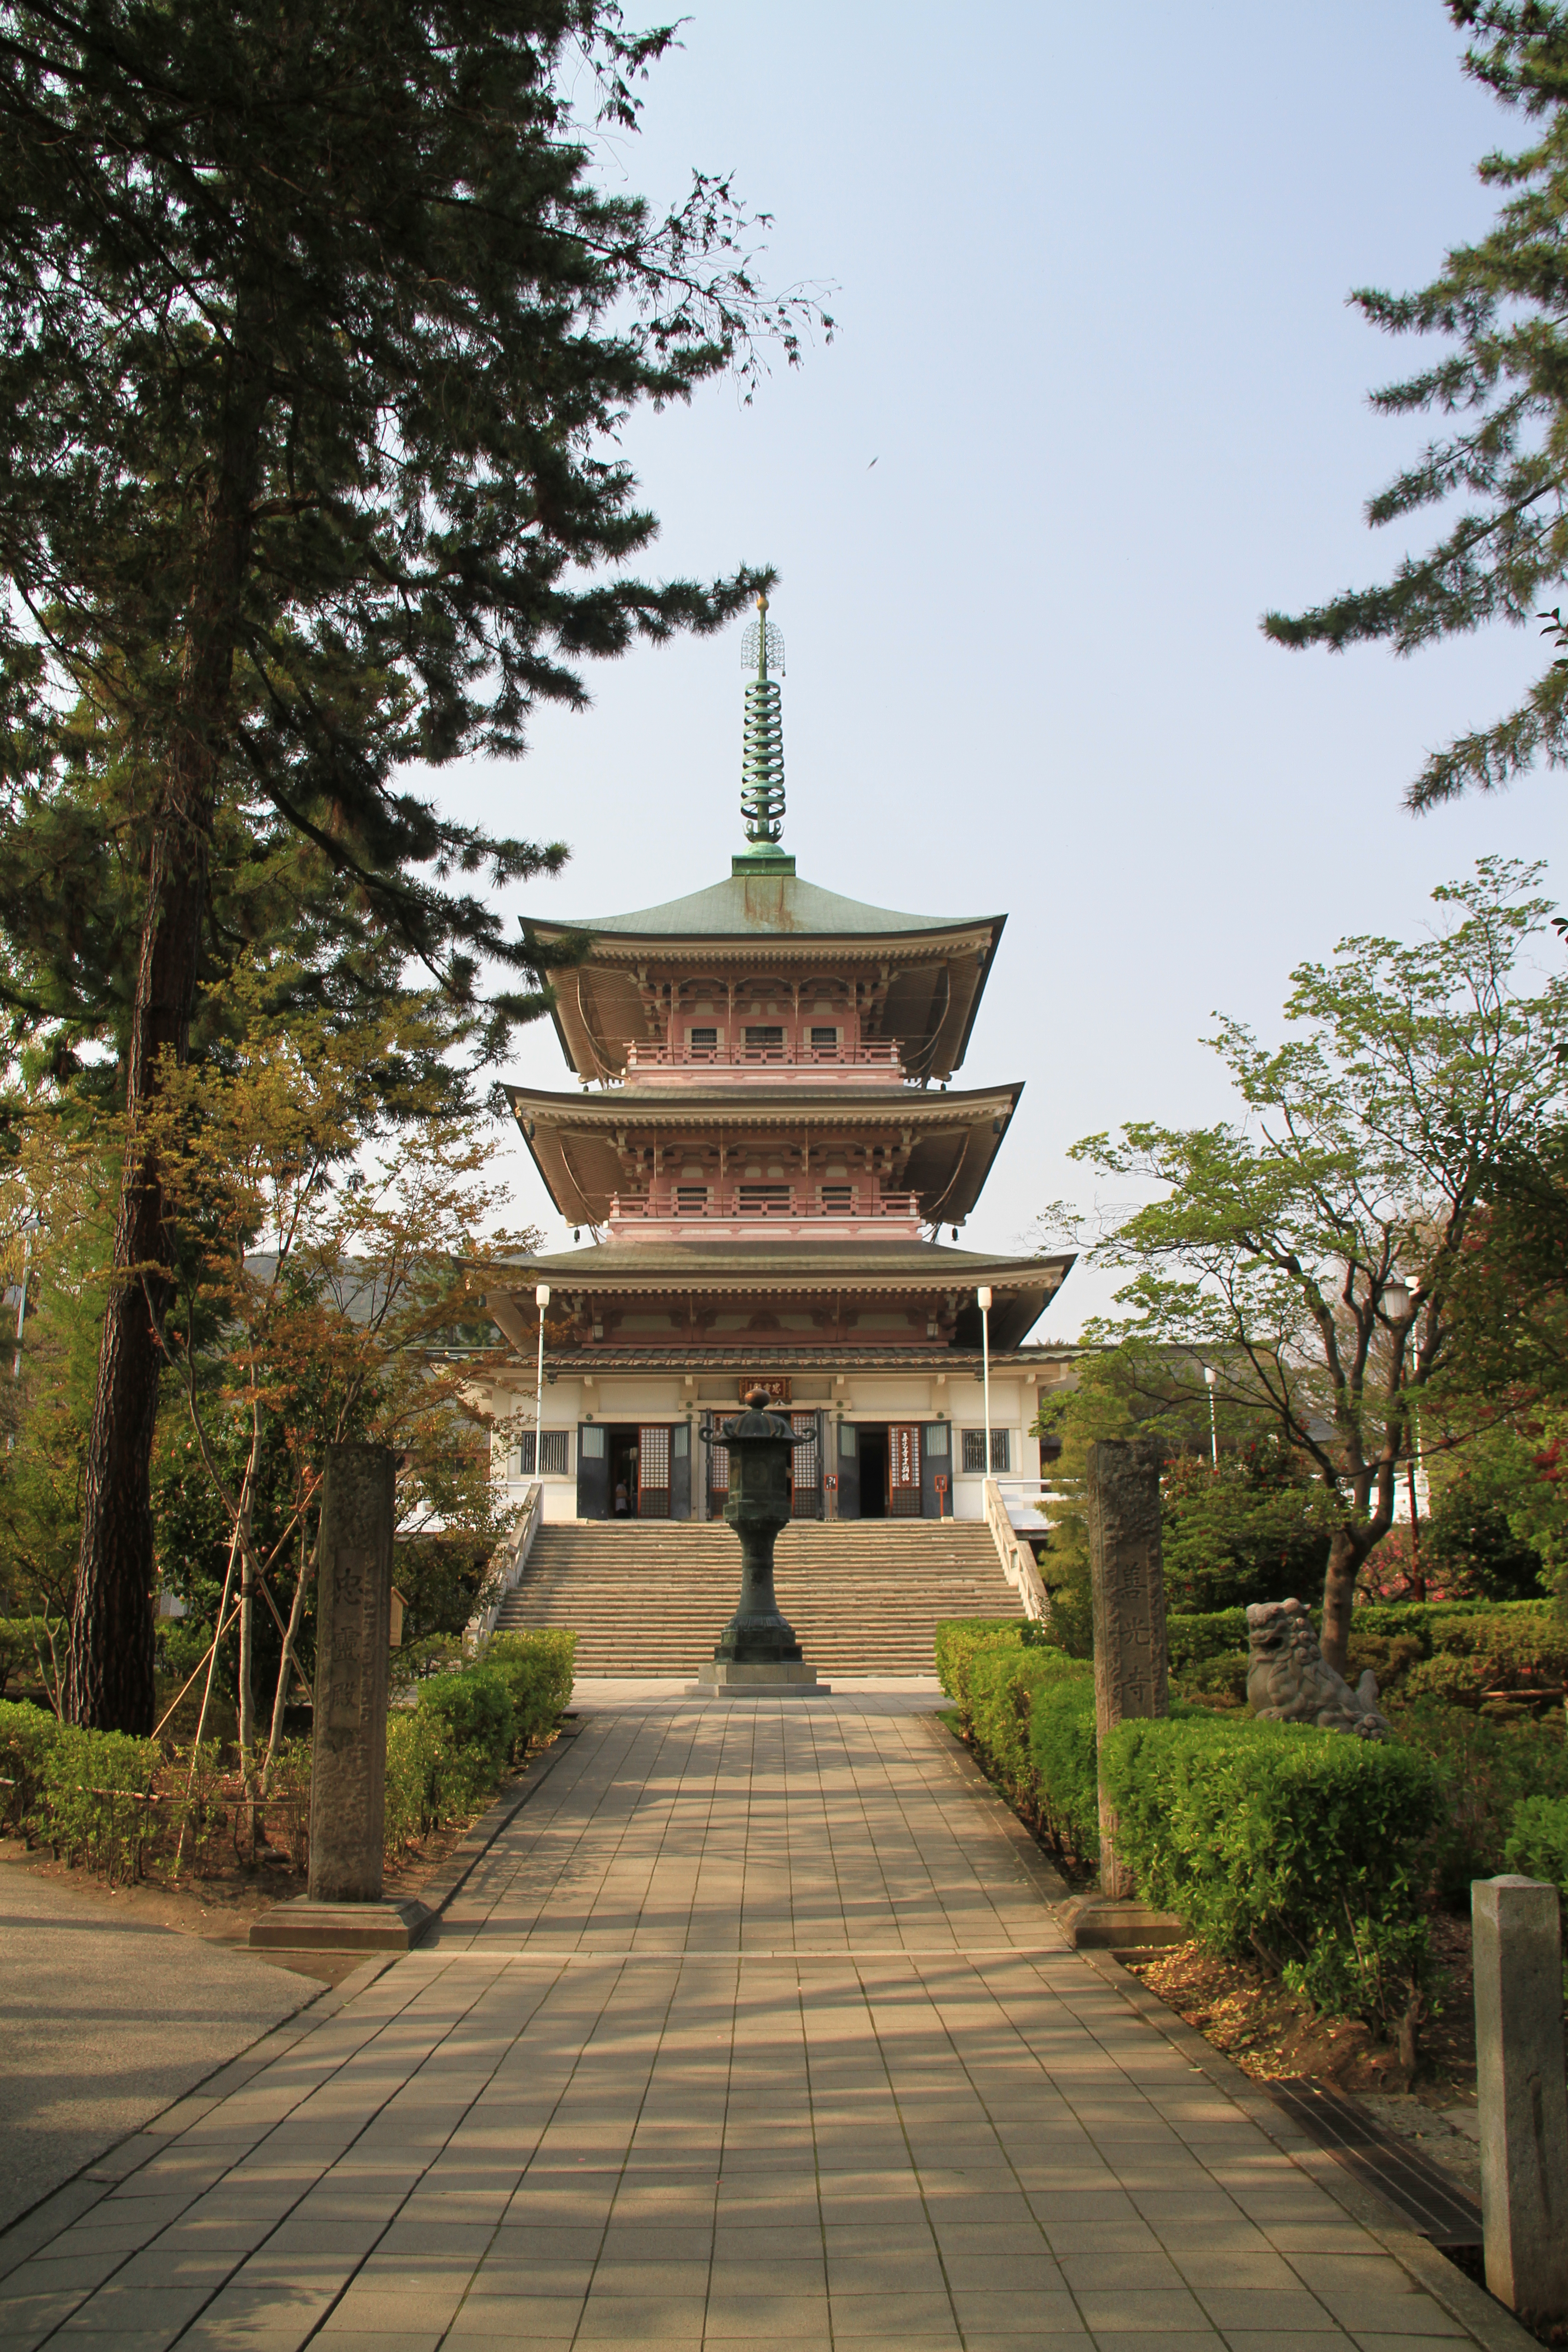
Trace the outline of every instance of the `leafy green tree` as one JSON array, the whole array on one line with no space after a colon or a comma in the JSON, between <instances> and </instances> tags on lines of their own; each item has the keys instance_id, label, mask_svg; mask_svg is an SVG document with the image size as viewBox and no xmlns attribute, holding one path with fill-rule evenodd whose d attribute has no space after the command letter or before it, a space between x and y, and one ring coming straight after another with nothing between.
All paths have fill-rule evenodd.
<instances>
[{"instance_id":1,"label":"leafy green tree","mask_svg":"<svg viewBox=\"0 0 1568 2352\"><path fill-rule=\"evenodd\" d=\"M1515 967L1552 911L1531 889L1538 869L1488 858L1470 881L1433 894L1456 917L1447 932L1412 946L1375 937L1342 940L1333 964L1298 967L1285 1013L1303 1033L1271 1049L1227 1019L1214 1042L1242 1098L1242 1118L1194 1131L1140 1123L1079 1142L1074 1154L1104 1172L1146 1183L1158 1195L1100 1235L1095 1255L1131 1274L1117 1298L1124 1315L1087 1331L1090 1342L1134 1344L1163 1360L1163 1379L1192 1425L1204 1412L1205 1366L1228 1427L1271 1434L1319 1474L1336 1507L1324 1581L1323 1652L1342 1672L1357 1575L1394 1521L1396 1479L1413 1447L1412 1397L1429 1391L1458 1412L1466 1400L1445 1386L1452 1301L1485 1203L1490 1169L1560 1121L1568 1088L1568 980L1555 974L1532 996L1519 991ZM1437 1438L1423 1413L1424 1443Z\"/></svg>"},{"instance_id":2,"label":"leafy green tree","mask_svg":"<svg viewBox=\"0 0 1568 2352\"><path fill-rule=\"evenodd\" d=\"M1537 135L1513 153L1489 153L1479 166L1481 180L1506 196L1489 234L1451 250L1431 283L1404 296L1362 289L1352 299L1385 333L1437 337L1443 345L1426 366L1373 394L1373 406L1389 415L1432 415L1441 421L1436 437L1367 506L1367 520L1377 528L1435 509L1449 509L1433 546L1399 562L1382 585L1348 591L1301 614L1268 614L1265 632L1286 646L1386 642L1401 654L1500 618L1515 625L1546 618L1563 646L1557 614L1538 613L1568 576L1568 9L1552 0L1447 0L1452 21L1476 36L1464 55L1465 71L1534 127ZM1433 751L1406 795L1412 808L1425 809L1472 789L1495 790L1542 756L1553 766L1568 761L1568 662L1550 663L1514 711Z\"/></svg>"},{"instance_id":3,"label":"leafy green tree","mask_svg":"<svg viewBox=\"0 0 1568 2352\"><path fill-rule=\"evenodd\" d=\"M302 883L301 966L328 997L364 982L359 943L367 930L468 1006L487 962L500 972L479 1042L490 1054L544 1003L531 943L506 930L481 887L557 866L562 850L458 825L398 778L407 762L520 752L539 698L582 703L581 661L726 619L764 575L652 585L625 572L655 532L615 436L631 407L678 400L726 365L752 369L770 335L794 358L809 304L760 294L729 183L703 178L668 218L595 188L573 92L586 88L620 130L636 126L635 84L673 36L626 37L613 0L453 0L289 10L269 0L65 0L51 5L0 4L0 384L9 443L0 489L0 717L15 782L0 824L0 919L15 1023L46 1063L84 1031L111 1038L124 1114L121 1183L85 1470L68 1705L77 1720L145 1732L153 1709L150 1485L170 1235L147 1113L188 1052L206 963L232 926Z\"/></svg>"},{"instance_id":4,"label":"leafy green tree","mask_svg":"<svg viewBox=\"0 0 1568 2352\"><path fill-rule=\"evenodd\" d=\"M1161 1483L1163 1552L1167 1606L1175 1611L1211 1611L1321 1591L1335 1514L1320 1478L1273 1435L1232 1434L1233 1415L1227 1404L1219 1465L1211 1459L1206 1398L1200 1372L1196 1395L1179 1352L1128 1338L1081 1361L1077 1385L1042 1401L1037 1428L1062 1444L1051 1482L1061 1498L1051 1508L1051 1543L1040 1564L1061 1635L1068 1647L1088 1649L1089 1612L1088 1533L1084 1483L1088 1445L1097 1438L1138 1433L1161 1437L1168 1449Z\"/></svg>"}]
</instances>

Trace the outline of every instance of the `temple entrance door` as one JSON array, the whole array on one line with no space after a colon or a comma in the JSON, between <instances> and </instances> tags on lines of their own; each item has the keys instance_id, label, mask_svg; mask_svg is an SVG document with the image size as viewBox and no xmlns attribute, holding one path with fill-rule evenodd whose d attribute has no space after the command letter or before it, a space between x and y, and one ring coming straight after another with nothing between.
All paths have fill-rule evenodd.
<instances>
[{"instance_id":1,"label":"temple entrance door","mask_svg":"<svg viewBox=\"0 0 1568 2352\"><path fill-rule=\"evenodd\" d=\"M637 1432L638 1445L637 1516L646 1518L669 1518L671 1512L671 1427L661 1425L642 1425Z\"/></svg>"},{"instance_id":2,"label":"temple entrance door","mask_svg":"<svg viewBox=\"0 0 1568 2352\"><path fill-rule=\"evenodd\" d=\"M637 1515L638 1462L638 1429L634 1425L609 1426L605 1432L609 1459L607 1507L610 1517L625 1520Z\"/></svg>"},{"instance_id":3,"label":"temple entrance door","mask_svg":"<svg viewBox=\"0 0 1568 2352\"><path fill-rule=\"evenodd\" d=\"M819 1416L815 1412L795 1412L790 1416L795 1443L792 1456L792 1517L819 1519L822 1516L822 1478Z\"/></svg>"},{"instance_id":4,"label":"temple entrance door","mask_svg":"<svg viewBox=\"0 0 1568 2352\"><path fill-rule=\"evenodd\" d=\"M886 1426L858 1425L859 1516L864 1519L889 1516L889 1433Z\"/></svg>"},{"instance_id":5,"label":"temple entrance door","mask_svg":"<svg viewBox=\"0 0 1568 2352\"><path fill-rule=\"evenodd\" d=\"M602 1519L609 1514L609 1464L606 1442L608 1433L604 1425L584 1423L578 1425L576 1517L580 1519Z\"/></svg>"},{"instance_id":6,"label":"temple entrance door","mask_svg":"<svg viewBox=\"0 0 1568 2352\"><path fill-rule=\"evenodd\" d=\"M671 1433L672 1448L670 1475L670 1495L669 1514L672 1517L684 1520L692 1517L691 1431L689 1423L682 1422L674 1425Z\"/></svg>"},{"instance_id":7,"label":"temple entrance door","mask_svg":"<svg viewBox=\"0 0 1568 2352\"><path fill-rule=\"evenodd\" d=\"M837 1481L837 1517L842 1519L858 1519L860 1512L858 1432L855 1423L843 1422L837 1424L835 1462Z\"/></svg>"}]
</instances>

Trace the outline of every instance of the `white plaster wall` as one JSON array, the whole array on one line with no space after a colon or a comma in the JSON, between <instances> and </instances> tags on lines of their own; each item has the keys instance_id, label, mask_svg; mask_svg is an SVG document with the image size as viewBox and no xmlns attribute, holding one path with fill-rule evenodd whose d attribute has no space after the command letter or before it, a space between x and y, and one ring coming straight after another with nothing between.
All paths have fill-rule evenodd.
<instances>
[{"instance_id":1,"label":"white plaster wall","mask_svg":"<svg viewBox=\"0 0 1568 2352\"><path fill-rule=\"evenodd\" d=\"M698 1382L677 1373L658 1376L561 1377L543 1391L543 1428L569 1431L568 1473L544 1478L544 1517L551 1524L574 1521L576 1514L577 1425L588 1417L603 1424L689 1419L693 1428L693 1458L697 1456L696 1427L701 1415L742 1409L732 1388L721 1402L710 1395L699 1402ZM880 1372L809 1383L827 1394L800 1398L802 1409L826 1409L830 1423L948 1420L952 1425L951 1509L964 1520L984 1518L983 1477L961 1472L963 1429L984 1426L983 1384L963 1373L946 1377ZM991 1427L1010 1432L1012 1477L1034 1479L1038 1474L1037 1454L1030 1433L1038 1398L1034 1385L1014 1378L992 1382ZM520 1500L529 1483L512 1471L514 1443L498 1433L493 1443L497 1466L510 1497ZM531 1389L492 1398L497 1416L516 1415L518 1427L532 1429L533 1393Z\"/></svg>"}]
</instances>

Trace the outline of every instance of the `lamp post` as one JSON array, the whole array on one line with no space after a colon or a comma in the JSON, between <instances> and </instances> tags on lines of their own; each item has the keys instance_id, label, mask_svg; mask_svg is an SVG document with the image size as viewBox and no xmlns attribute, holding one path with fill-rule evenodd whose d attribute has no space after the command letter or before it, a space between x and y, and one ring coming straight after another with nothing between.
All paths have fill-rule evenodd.
<instances>
[{"instance_id":1,"label":"lamp post","mask_svg":"<svg viewBox=\"0 0 1568 2352\"><path fill-rule=\"evenodd\" d=\"M545 1312L551 1298L550 1286L544 1284L536 1285L535 1297L539 1318L536 1387L535 1454L534 1475L536 1479L542 1479L542 1399L545 1324Z\"/></svg>"},{"instance_id":2,"label":"lamp post","mask_svg":"<svg viewBox=\"0 0 1568 2352\"><path fill-rule=\"evenodd\" d=\"M1213 1470L1216 1475L1218 1466L1217 1447L1217 1425L1215 1403L1215 1392L1217 1375L1215 1367L1205 1365L1204 1375L1208 1395L1208 1401L1211 1427L1211 1455Z\"/></svg>"},{"instance_id":3,"label":"lamp post","mask_svg":"<svg viewBox=\"0 0 1568 2352\"><path fill-rule=\"evenodd\" d=\"M993 1468L993 1451L989 1370L988 1319L993 1299L993 1289L987 1286L977 1288L976 1300L982 1315L984 1440L984 1477L990 1478Z\"/></svg>"}]
</instances>

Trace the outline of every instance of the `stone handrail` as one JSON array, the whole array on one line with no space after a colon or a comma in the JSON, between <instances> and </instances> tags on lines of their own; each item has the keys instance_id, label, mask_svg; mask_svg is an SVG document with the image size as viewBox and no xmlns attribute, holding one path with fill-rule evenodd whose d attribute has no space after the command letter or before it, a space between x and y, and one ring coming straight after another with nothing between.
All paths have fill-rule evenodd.
<instances>
[{"instance_id":1,"label":"stone handrail","mask_svg":"<svg viewBox=\"0 0 1568 2352\"><path fill-rule=\"evenodd\" d=\"M498 1555L503 1572L488 1606L475 1614L466 1629L466 1641L478 1646L487 1641L493 1631L502 1601L519 1581L525 1568L542 1517L543 1486L537 1478L527 1488L519 1517Z\"/></svg>"},{"instance_id":2,"label":"stone handrail","mask_svg":"<svg viewBox=\"0 0 1568 2352\"><path fill-rule=\"evenodd\" d=\"M1000 1486L994 1476L984 1480L984 1513L1004 1573L1018 1593L1026 1617L1042 1622L1050 1614L1050 1603L1029 1546L1015 1531Z\"/></svg>"}]
</instances>

